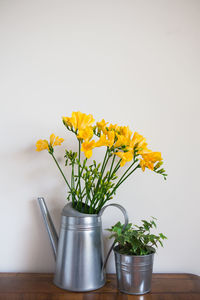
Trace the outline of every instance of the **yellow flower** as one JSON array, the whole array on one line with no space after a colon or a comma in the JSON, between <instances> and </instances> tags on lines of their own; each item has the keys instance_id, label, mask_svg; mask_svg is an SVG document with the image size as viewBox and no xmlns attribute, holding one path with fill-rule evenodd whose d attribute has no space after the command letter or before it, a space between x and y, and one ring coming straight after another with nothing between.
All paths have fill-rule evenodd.
<instances>
[{"instance_id":1,"label":"yellow flower","mask_svg":"<svg viewBox=\"0 0 200 300\"><path fill-rule=\"evenodd\" d=\"M154 164L151 162L140 159L140 165L142 169L142 171L146 171L145 170L146 167L153 171L154 167Z\"/></svg>"},{"instance_id":2,"label":"yellow flower","mask_svg":"<svg viewBox=\"0 0 200 300\"><path fill-rule=\"evenodd\" d=\"M95 147L96 145L96 147L107 146L107 142L106 135L104 134L102 134L99 139L96 143Z\"/></svg>"},{"instance_id":3,"label":"yellow flower","mask_svg":"<svg viewBox=\"0 0 200 300\"><path fill-rule=\"evenodd\" d=\"M81 113L80 111L77 112L72 112L72 117L63 117L63 122L68 126L72 128L72 126L75 131L78 129L78 130L82 130L89 126L91 126L94 122L95 121L92 115L91 114L87 115L85 113Z\"/></svg>"},{"instance_id":4,"label":"yellow flower","mask_svg":"<svg viewBox=\"0 0 200 300\"><path fill-rule=\"evenodd\" d=\"M141 135L136 132L135 132L131 141L133 146L133 147L137 146L137 148L143 148L145 144L146 145L147 145L146 143L146 139Z\"/></svg>"},{"instance_id":5,"label":"yellow flower","mask_svg":"<svg viewBox=\"0 0 200 300\"><path fill-rule=\"evenodd\" d=\"M115 130L113 131L119 132L120 131L120 127L116 124L112 125L114 124L110 124L108 128L108 132L109 131Z\"/></svg>"},{"instance_id":6,"label":"yellow flower","mask_svg":"<svg viewBox=\"0 0 200 300\"><path fill-rule=\"evenodd\" d=\"M147 161L150 161L154 163L158 161L161 161L162 159L161 152L151 152L143 154L142 155L143 159Z\"/></svg>"},{"instance_id":7,"label":"yellow flower","mask_svg":"<svg viewBox=\"0 0 200 300\"><path fill-rule=\"evenodd\" d=\"M150 170L154 170L154 165L157 161L161 161L162 160L161 153L159 152L153 152L149 150L150 151L143 154L140 155L142 155L142 159L140 159L140 165L143 171L145 170L145 167L149 168Z\"/></svg>"},{"instance_id":8,"label":"yellow flower","mask_svg":"<svg viewBox=\"0 0 200 300\"><path fill-rule=\"evenodd\" d=\"M63 138L59 138L58 135L55 139L53 146L57 146L62 144L61 143L65 140Z\"/></svg>"},{"instance_id":9,"label":"yellow flower","mask_svg":"<svg viewBox=\"0 0 200 300\"><path fill-rule=\"evenodd\" d=\"M73 124L71 122L71 118L69 117L62 117L62 119L65 125L66 125L72 128L73 126Z\"/></svg>"},{"instance_id":10,"label":"yellow flower","mask_svg":"<svg viewBox=\"0 0 200 300\"><path fill-rule=\"evenodd\" d=\"M121 126L120 129L120 134L127 138L129 141L131 138L132 132L129 128L129 126Z\"/></svg>"},{"instance_id":11,"label":"yellow flower","mask_svg":"<svg viewBox=\"0 0 200 300\"><path fill-rule=\"evenodd\" d=\"M117 133L116 132L117 140L114 146L117 148L118 147L126 146L126 150L131 151L133 150L133 145L131 144L133 144L131 140L132 131L129 128L129 126L123 126L119 127L119 134Z\"/></svg>"},{"instance_id":12,"label":"yellow flower","mask_svg":"<svg viewBox=\"0 0 200 300\"><path fill-rule=\"evenodd\" d=\"M36 151L41 151L47 149L48 151L54 147L54 146L61 145L61 144L64 140L63 138L55 137L55 134L51 134L50 139L50 140L49 144L47 140L41 140L41 139L37 141L36 146Z\"/></svg>"},{"instance_id":13,"label":"yellow flower","mask_svg":"<svg viewBox=\"0 0 200 300\"><path fill-rule=\"evenodd\" d=\"M115 137L115 132L113 131L108 131L107 134L102 134L100 138L96 143L96 147L107 146L111 148L113 146Z\"/></svg>"},{"instance_id":14,"label":"yellow flower","mask_svg":"<svg viewBox=\"0 0 200 300\"><path fill-rule=\"evenodd\" d=\"M49 150L48 141L47 140L43 140L41 139L37 141L36 144L36 151L41 151L46 149Z\"/></svg>"},{"instance_id":15,"label":"yellow flower","mask_svg":"<svg viewBox=\"0 0 200 300\"><path fill-rule=\"evenodd\" d=\"M148 149L147 147L147 143L145 143L141 146L143 147L141 149L140 147L137 153L137 154L144 155L145 154L152 153L152 150Z\"/></svg>"},{"instance_id":16,"label":"yellow flower","mask_svg":"<svg viewBox=\"0 0 200 300\"><path fill-rule=\"evenodd\" d=\"M84 152L85 156L88 158L90 158L92 155L92 149L95 148L95 141L93 140L91 141L86 141L82 143L81 147L81 151Z\"/></svg>"},{"instance_id":17,"label":"yellow flower","mask_svg":"<svg viewBox=\"0 0 200 300\"><path fill-rule=\"evenodd\" d=\"M111 148L113 146L115 138L115 132L113 131L108 131L107 134L107 142L109 147Z\"/></svg>"},{"instance_id":18,"label":"yellow flower","mask_svg":"<svg viewBox=\"0 0 200 300\"><path fill-rule=\"evenodd\" d=\"M115 148L123 146L127 146L128 145L130 141L123 135L116 134L117 138L117 140L114 145Z\"/></svg>"},{"instance_id":19,"label":"yellow flower","mask_svg":"<svg viewBox=\"0 0 200 300\"><path fill-rule=\"evenodd\" d=\"M58 145L62 145L60 144L65 140L62 138L57 137L59 136L55 137L55 134L51 134L50 139L50 145L53 147Z\"/></svg>"},{"instance_id":20,"label":"yellow flower","mask_svg":"<svg viewBox=\"0 0 200 300\"><path fill-rule=\"evenodd\" d=\"M55 134L51 134L50 137L50 144L52 147L55 139Z\"/></svg>"},{"instance_id":21,"label":"yellow flower","mask_svg":"<svg viewBox=\"0 0 200 300\"><path fill-rule=\"evenodd\" d=\"M121 160L120 165L121 167L125 165L127 161L128 162L131 162L129 161L133 160L133 153L129 151L130 152L119 152L113 153L122 159L122 162Z\"/></svg>"},{"instance_id":22,"label":"yellow flower","mask_svg":"<svg viewBox=\"0 0 200 300\"><path fill-rule=\"evenodd\" d=\"M145 149L146 150L147 150L147 146L146 139L141 135L136 132L135 132L132 138L129 143L128 147L127 148L128 151L133 151L133 150L136 146L137 150L141 151ZM140 154L139 151L138 154Z\"/></svg>"},{"instance_id":23,"label":"yellow flower","mask_svg":"<svg viewBox=\"0 0 200 300\"><path fill-rule=\"evenodd\" d=\"M86 127L85 129L79 130L77 137L78 139L82 139L86 141L89 141L93 136L93 131L92 127Z\"/></svg>"},{"instance_id":24,"label":"yellow flower","mask_svg":"<svg viewBox=\"0 0 200 300\"><path fill-rule=\"evenodd\" d=\"M109 123L104 121L106 120L102 119L102 121L101 122L97 122L96 125L99 131L102 131L105 135L107 132L106 125Z\"/></svg>"}]
</instances>

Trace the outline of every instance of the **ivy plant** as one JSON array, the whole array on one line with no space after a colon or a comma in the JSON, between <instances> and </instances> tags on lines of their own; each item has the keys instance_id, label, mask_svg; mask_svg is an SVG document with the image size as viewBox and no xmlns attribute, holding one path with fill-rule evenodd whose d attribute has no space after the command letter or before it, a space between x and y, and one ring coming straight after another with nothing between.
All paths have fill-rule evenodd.
<instances>
[{"instance_id":1,"label":"ivy plant","mask_svg":"<svg viewBox=\"0 0 200 300\"><path fill-rule=\"evenodd\" d=\"M163 248L163 242L161 241L168 238L164 234L160 233L157 235L151 233L151 230L157 227L155 222L156 218L152 217L151 221L141 220L142 224L140 226L136 225L132 225L130 222L124 229L124 225L119 222L117 223L109 229L107 229L111 234L109 238L114 238L116 243L118 243L117 251L121 254L130 255L146 255L151 254L156 252L156 249L160 244Z\"/></svg>"}]
</instances>

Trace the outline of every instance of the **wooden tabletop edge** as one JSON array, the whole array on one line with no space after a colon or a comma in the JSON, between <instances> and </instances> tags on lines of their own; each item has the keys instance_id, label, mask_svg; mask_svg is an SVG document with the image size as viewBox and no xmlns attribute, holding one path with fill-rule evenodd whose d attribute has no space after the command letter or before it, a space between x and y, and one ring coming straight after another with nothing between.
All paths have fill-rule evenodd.
<instances>
[{"instance_id":1,"label":"wooden tabletop edge","mask_svg":"<svg viewBox=\"0 0 200 300\"><path fill-rule=\"evenodd\" d=\"M0 272L0 277L49 277L49 278L53 277L53 273L41 272L40 273L36 272ZM177 278L178 277L187 278L200 279L200 276L195 274L189 273L153 273L153 278L163 278L172 277L172 276ZM114 273L107 273L107 277L109 278L113 278L117 275Z\"/></svg>"}]
</instances>

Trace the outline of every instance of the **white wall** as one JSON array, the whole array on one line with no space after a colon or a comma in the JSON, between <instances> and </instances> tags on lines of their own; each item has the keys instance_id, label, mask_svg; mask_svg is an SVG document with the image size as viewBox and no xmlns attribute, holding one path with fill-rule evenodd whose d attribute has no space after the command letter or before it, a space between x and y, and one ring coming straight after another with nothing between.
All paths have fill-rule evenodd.
<instances>
[{"instance_id":1,"label":"white wall","mask_svg":"<svg viewBox=\"0 0 200 300\"><path fill-rule=\"evenodd\" d=\"M36 202L37 196L45 196L58 229L61 210L65 203L66 191L64 183L48 153L44 152L39 153L35 152L35 141L41 138L46 138L53 132L65 138L65 146L76 148L73 138L63 127L61 117L77 110L93 114L96 120L104 119L129 126L147 137L150 148L162 152L169 177L166 183L160 176L147 171L144 174L140 171L129 179L118 192L114 201L123 205L128 209L130 220L135 222L153 215L158 218L159 230L168 236L164 249L159 249L155 261L154 272L187 272L200 274L199 250L200 246L199 231L199 173L200 161L199 122L200 38L200 0L163 0L139 1L134 0L72 1L64 0L52 1L42 0L28 1L0 0L0 50L1 148L1 169L0 234L1 238L0 255L0 271L17 271L46 272L54 270L54 262L47 235ZM117 221L122 216L110 208L103 217L105 229ZM115 272L113 256L108 267L108 272ZM57 152L58 157L62 158L64 148L59 148Z\"/></svg>"}]
</instances>

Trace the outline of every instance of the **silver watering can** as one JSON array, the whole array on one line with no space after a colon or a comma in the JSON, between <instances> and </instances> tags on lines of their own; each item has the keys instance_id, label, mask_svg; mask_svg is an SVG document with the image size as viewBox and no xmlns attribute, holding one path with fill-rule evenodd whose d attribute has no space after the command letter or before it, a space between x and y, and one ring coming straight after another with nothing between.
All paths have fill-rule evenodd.
<instances>
[{"instance_id":1,"label":"silver watering can","mask_svg":"<svg viewBox=\"0 0 200 300\"><path fill-rule=\"evenodd\" d=\"M89 291L97 289L103 286L106 280L105 275L105 269L108 258L115 244L113 243L104 261L104 251L102 235L102 224L101 217L104 211L107 207L112 206L119 208L123 213L125 221L124 228L128 223L128 218L126 210L120 204L111 204L104 206L98 214L89 214L81 213L72 208L72 204L68 203L63 209L62 213L59 239L43 197L39 197L38 201L51 243L56 261L56 268L54 278L54 284L60 288L76 292L85 291Z\"/></svg>"}]
</instances>

